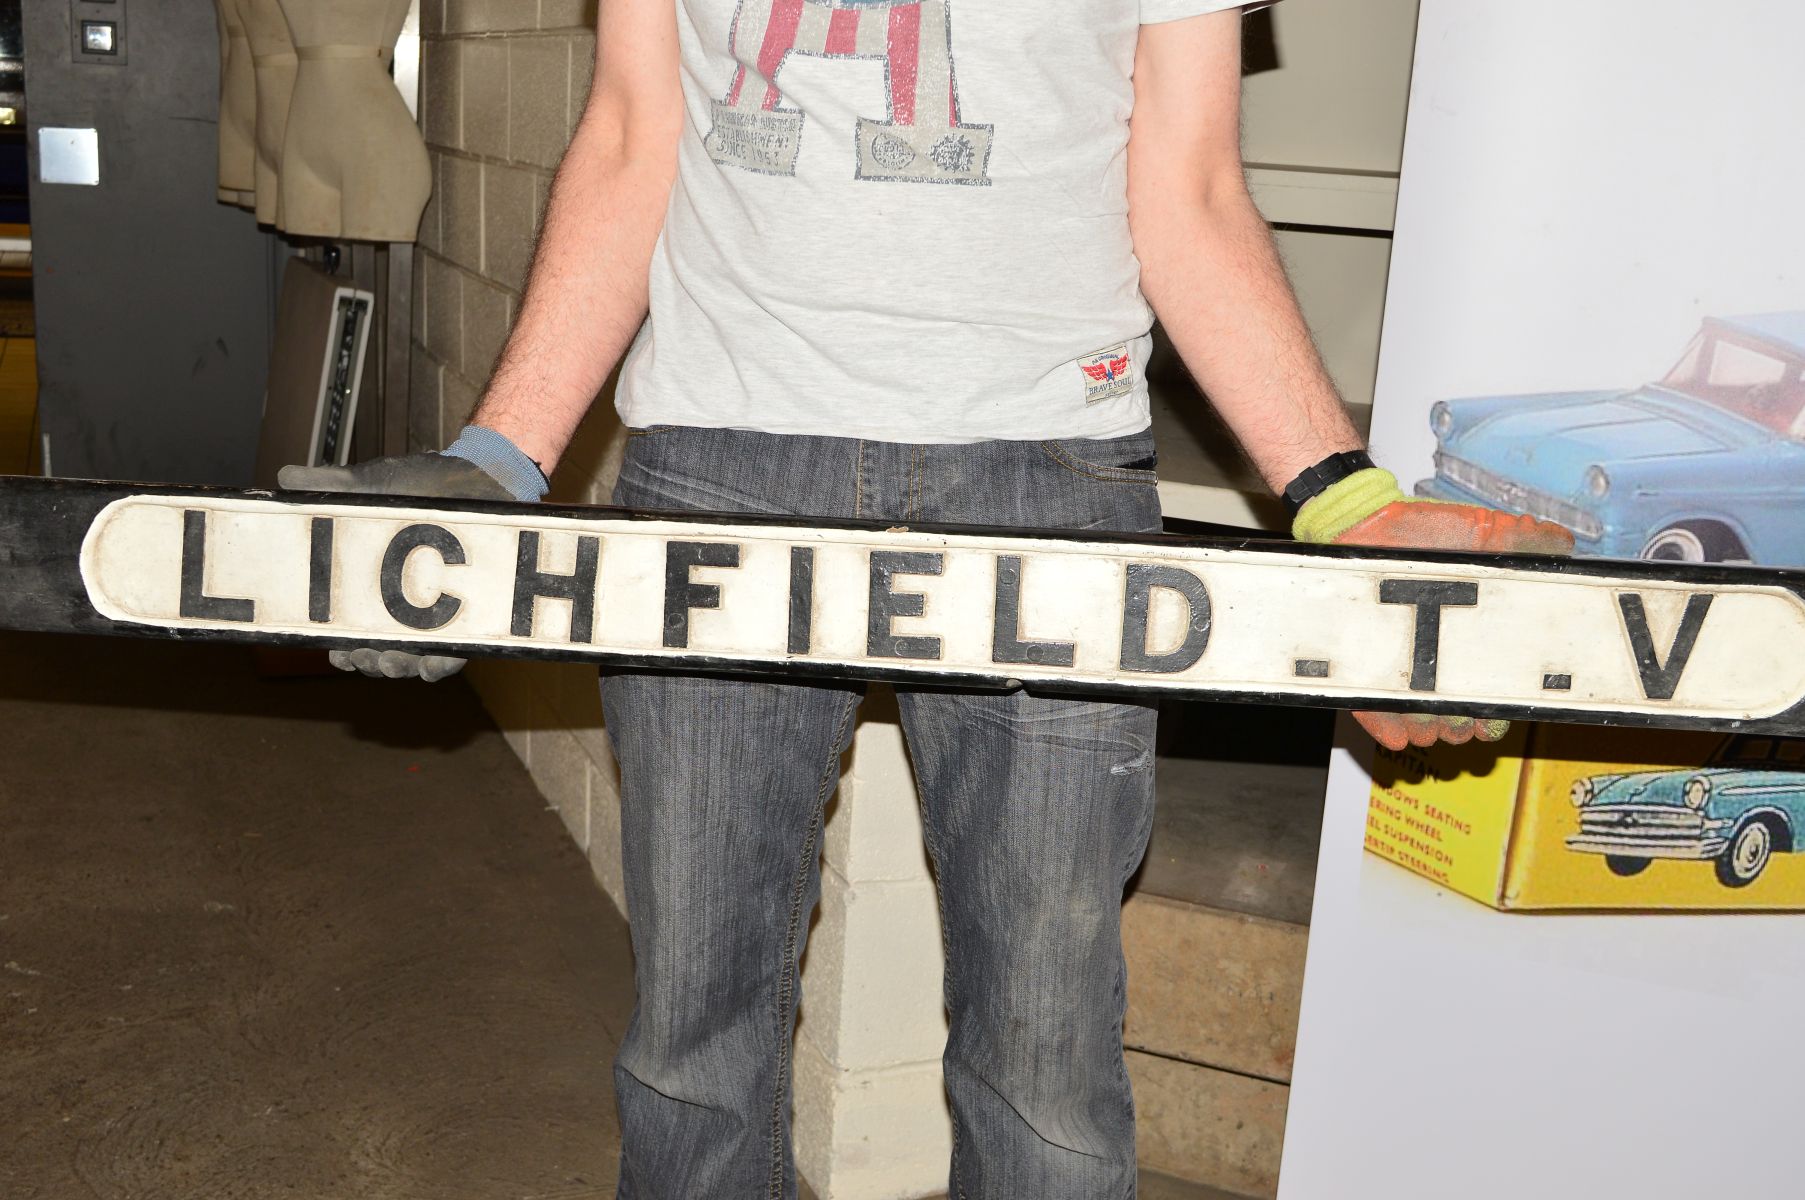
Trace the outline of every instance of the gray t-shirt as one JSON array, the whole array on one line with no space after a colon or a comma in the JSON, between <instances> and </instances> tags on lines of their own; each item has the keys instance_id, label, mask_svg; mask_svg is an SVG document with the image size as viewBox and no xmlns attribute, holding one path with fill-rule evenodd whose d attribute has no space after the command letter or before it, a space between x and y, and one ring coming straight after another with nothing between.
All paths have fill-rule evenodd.
<instances>
[{"instance_id":1,"label":"gray t-shirt","mask_svg":"<svg viewBox=\"0 0 1805 1200\"><path fill-rule=\"evenodd\" d=\"M627 425L681 424L912 442L1119 436L1149 424L1144 370L1151 322L1127 225L1126 152L1138 26L1246 5L1236 0L677 0L687 121L675 187L650 270L650 317L624 363L617 401Z\"/></svg>"}]
</instances>

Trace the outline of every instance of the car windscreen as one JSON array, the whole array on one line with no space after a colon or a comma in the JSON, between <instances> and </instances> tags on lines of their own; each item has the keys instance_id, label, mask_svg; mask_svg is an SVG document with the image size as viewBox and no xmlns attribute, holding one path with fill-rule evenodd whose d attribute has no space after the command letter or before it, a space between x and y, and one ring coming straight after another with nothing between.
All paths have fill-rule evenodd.
<instances>
[{"instance_id":1,"label":"car windscreen","mask_svg":"<svg viewBox=\"0 0 1805 1200\"><path fill-rule=\"evenodd\" d=\"M1707 402L1782 436L1805 440L1805 365L1751 340L1738 339L1721 334L1701 333L1661 383Z\"/></svg>"}]
</instances>

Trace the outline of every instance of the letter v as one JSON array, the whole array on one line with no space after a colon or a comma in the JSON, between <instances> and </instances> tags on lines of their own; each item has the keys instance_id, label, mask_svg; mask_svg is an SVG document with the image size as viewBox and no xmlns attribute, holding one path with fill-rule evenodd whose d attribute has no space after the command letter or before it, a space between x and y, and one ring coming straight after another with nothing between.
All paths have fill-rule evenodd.
<instances>
[{"instance_id":1,"label":"letter v","mask_svg":"<svg viewBox=\"0 0 1805 1200\"><path fill-rule=\"evenodd\" d=\"M1618 598L1624 622L1645 694L1649 699L1668 700L1672 698L1695 645L1700 630L1714 598L1712 594L1703 593L1690 596L1664 663L1655 646L1642 597L1640 593L1621 593Z\"/></svg>"}]
</instances>

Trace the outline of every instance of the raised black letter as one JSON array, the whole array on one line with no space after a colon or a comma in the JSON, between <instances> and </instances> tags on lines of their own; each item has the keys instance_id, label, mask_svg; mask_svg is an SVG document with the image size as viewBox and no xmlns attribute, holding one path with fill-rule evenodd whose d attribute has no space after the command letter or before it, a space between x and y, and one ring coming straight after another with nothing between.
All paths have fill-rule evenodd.
<instances>
[{"instance_id":1,"label":"raised black letter","mask_svg":"<svg viewBox=\"0 0 1805 1200\"><path fill-rule=\"evenodd\" d=\"M1195 664L1206 650L1211 629L1211 603L1203 581L1190 571L1167 565L1132 563L1127 566L1120 664L1123 670L1145 673L1178 673ZM1189 606L1185 637L1177 648L1163 654L1153 654L1147 649L1153 588L1165 588L1179 593Z\"/></svg>"},{"instance_id":2,"label":"raised black letter","mask_svg":"<svg viewBox=\"0 0 1805 1200\"><path fill-rule=\"evenodd\" d=\"M993 633L993 662L1071 667L1075 660L1075 648L1072 643L1047 641L1021 641L1020 618L1022 587L1022 558L1018 555L999 555L996 561L996 574Z\"/></svg>"},{"instance_id":3,"label":"raised black letter","mask_svg":"<svg viewBox=\"0 0 1805 1200\"><path fill-rule=\"evenodd\" d=\"M239 622L252 622L255 618L255 604L250 599L208 596L204 590L207 517L202 510L184 510L179 611L180 617Z\"/></svg>"},{"instance_id":4,"label":"raised black letter","mask_svg":"<svg viewBox=\"0 0 1805 1200\"><path fill-rule=\"evenodd\" d=\"M689 612L693 609L719 609L720 591L718 585L692 582L689 571L696 566L735 568L740 567L741 551L737 544L672 541L667 544L665 584L663 644L666 648L686 648L689 643Z\"/></svg>"},{"instance_id":5,"label":"raised black letter","mask_svg":"<svg viewBox=\"0 0 1805 1200\"><path fill-rule=\"evenodd\" d=\"M331 619L331 592L335 527L334 519L326 517L314 517L311 522L309 590L309 620L316 623L329 623Z\"/></svg>"},{"instance_id":6,"label":"raised black letter","mask_svg":"<svg viewBox=\"0 0 1805 1200\"><path fill-rule=\"evenodd\" d=\"M896 575L938 576L943 572L944 556L937 552L908 552L873 550L870 556L870 566L867 653L874 657L883 657L937 660L941 658L941 639L933 636L898 636L891 631L894 617L919 617L925 612L925 597L918 593L896 593L892 589Z\"/></svg>"},{"instance_id":7,"label":"raised black letter","mask_svg":"<svg viewBox=\"0 0 1805 1200\"><path fill-rule=\"evenodd\" d=\"M407 598L404 587L404 573L408 558L416 549L427 548L436 552L447 565L459 565L465 562L464 548L455 536L442 527L423 523L407 526L396 534L386 549L380 568L380 593L388 612L397 622L417 630L434 630L450 622L462 606L462 600L443 591L430 606L415 605Z\"/></svg>"},{"instance_id":8,"label":"raised black letter","mask_svg":"<svg viewBox=\"0 0 1805 1200\"><path fill-rule=\"evenodd\" d=\"M815 552L813 547L793 546L791 550L791 566L788 623L788 652L792 654L808 654L812 643L812 620Z\"/></svg>"},{"instance_id":9,"label":"raised black letter","mask_svg":"<svg viewBox=\"0 0 1805 1200\"><path fill-rule=\"evenodd\" d=\"M1476 606L1478 599L1477 583L1408 579L1381 580L1380 599L1381 603L1413 605L1416 609L1410 688L1417 691L1436 691L1442 607L1447 606Z\"/></svg>"},{"instance_id":10,"label":"raised black letter","mask_svg":"<svg viewBox=\"0 0 1805 1200\"><path fill-rule=\"evenodd\" d=\"M571 600L570 641L584 643L592 641L600 538L588 535L578 536L574 575L567 576L539 571L540 536L537 532L524 530L519 533L510 632L519 638L533 636L537 597Z\"/></svg>"},{"instance_id":11,"label":"raised black letter","mask_svg":"<svg viewBox=\"0 0 1805 1200\"><path fill-rule=\"evenodd\" d=\"M1642 597L1639 593L1619 594L1619 603L1645 694L1649 699L1668 700L1673 697L1713 600L1713 594L1695 594L1689 597L1672 644L1664 661L1655 648Z\"/></svg>"}]
</instances>

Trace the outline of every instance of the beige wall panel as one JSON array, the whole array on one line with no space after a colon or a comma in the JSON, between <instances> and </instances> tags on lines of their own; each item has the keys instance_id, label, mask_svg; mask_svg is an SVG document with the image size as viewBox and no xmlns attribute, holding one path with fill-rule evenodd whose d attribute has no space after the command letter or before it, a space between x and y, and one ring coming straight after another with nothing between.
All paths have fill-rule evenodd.
<instances>
[{"instance_id":1,"label":"beige wall panel","mask_svg":"<svg viewBox=\"0 0 1805 1200\"><path fill-rule=\"evenodd\" d=\"M1270 1079L1289 1080L1293 1062L1307 934L1305 927L1210 909L1151 896L1135 896L1123 909L1123 938L1129 969L1128 1001L1125 1040L1130 1047Z\"/></svg>"},{"instance_id":2,"label":"beige wall panel","mask_svg":"<svg viewBox=\"0 0 1805 1200\"><path fill-rule=\"evenodd\" d=\"M1280 65L1274 70L1258 71L1246 79L1244 157L1251 163L1305 165L1335 170L1395 172L1399 169L1418 0L1287 0L1270 11Z\"/></svg>"},{"instance_id":3,"label":"beige wall panel","mask_svg":"<svg viewBox=\"0 0 1805 1200\"><path fill-rule=\"evenodd\" d=\"M1132 1051L1126 1055L1138 1113L1137 1148L1142 1167L1211 1185L1246 1197L1275 1197L1289 1090L1286 1086Z\"/></svg>"},{"instance_id":4,"label":"beige wall panel","mask_svg":"<svg viewBox=\"0 0 1805 1200\"><path fill-rule=\"evenodd\" d=\"M1370 406L1373 396L1391 244L1388 238L1351 234L1279 231L1276 236L1289 275L1298 293L1309 327L1345 400L1351 405Z\"/></svg>"}]
</instances>

